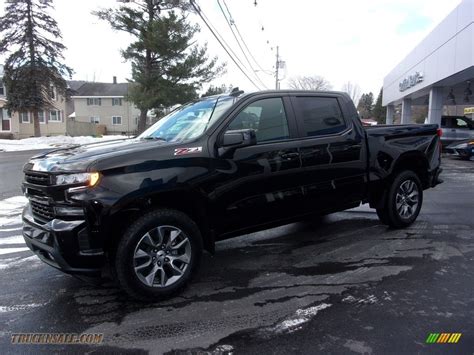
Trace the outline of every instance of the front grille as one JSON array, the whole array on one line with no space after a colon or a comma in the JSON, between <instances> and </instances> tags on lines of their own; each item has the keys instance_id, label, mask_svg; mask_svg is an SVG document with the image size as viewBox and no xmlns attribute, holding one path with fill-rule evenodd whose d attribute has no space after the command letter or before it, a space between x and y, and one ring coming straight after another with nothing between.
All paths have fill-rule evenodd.
<instances>
[{"instance_id":1,"label":"front grille","mask_svg":"<svg viewBox=\"0 0 474 355\"><path fill-rule=\"evenodd\" d=\"M40 203L36 201L32 200L30 200L30 202L32 213L34 217L39 219L42 220L50 221L50 220L54 219L55 215L54 214L54 209L53 207L46 204Z\"/></svg>"},{"instance_id":2,"label":"front grille","mask_svg":"<svg viewBox=\"0 0 474 355\"><path fill-rule=\"evenodd\" d=\"M51 176L45 173L43 173L28 171L29 172L25 172L25 181L32 184L47 186L47 185L51 185Z\"/></svg>"}]
</instances>

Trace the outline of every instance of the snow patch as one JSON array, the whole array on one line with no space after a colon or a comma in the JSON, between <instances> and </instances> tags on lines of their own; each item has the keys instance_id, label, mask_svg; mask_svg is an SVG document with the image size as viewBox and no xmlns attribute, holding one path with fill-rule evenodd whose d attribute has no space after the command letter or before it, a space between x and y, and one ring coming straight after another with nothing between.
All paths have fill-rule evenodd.
<instances>
[{"instance_id":1,"label":"snow patch","mask_svg":"<svg viewBox=\"0 0 474 355\"><path fill-rule=\"evenodd\" d=\"M0 201L0 215L3 216L12 216L21 213L22 208L24 207L28 200L23 196L15 196Z\"/></svg>"},{"instance_id":2,"label":"snow patch","mask_svg":"<svg viewBox=\"0 0 474 355\"><path fill-rule=\"evenodd\" d=\"M27 203L27 199L23 196L15 196L0 201L0 231L5 232L14 230L21 229L21 217L20 217L22 210ZM20 226L17 228L11 228L16 225ZM7 226L9 228L3 228Z\"/></svg>"},{"instance_id":3,"label":"snow patch","mask_svg":"<svg viewBox=\"0 0 474 355\"><path fill-rule=\"evenodd\" d=\"M9 306L0 306L0 313L13 312L15 311L28 310L33 308L37 308L46 305L46 303L39 304L35 303L30 303L32 304L24 304Z\"/></svg>"},{"instance_id":4,"label":"snow patch","mask_svg":"<svg viewBox=\"0 0 474 355\"><path fill-rule=\"evenodd\" d=\"M222 345L217 346L214 352L214 353L218 353L220 354L224 353L225 354L229 354L229 355L233 353L234 347L231 345L224 344Z\"/></svg>"},{"instance_id":5,"label":"snow patch","mask_svg":"<svg viewBox=\"0 0 474 355\"><path fill-rule=\"evenodd\" d=\"M378 298L374 295L370 295L365 298L362 298L358 299L351 295L349 295L342 299L343 304L344 303L353 304L374 304L378 302ZM384 296L384 300L391 300L391 297L385 292Z\"/></svg>"},{"instance_id":6,"label":"snow patch","mask_svg":"<svg viewBox=\"0 0 474 355\"><path fill-rule=\"evenodd\" d=\"M293 316L279 323L271 330L276 333L292 333L300 329L303 324L306 323L316 316L318 312L331 306L331 304L324 303L304 309L298 309Z\"/></svg>"},{"instance_id":7,"label":"snow patch","mask_svg":"<svg viewBox=\"0 0 474 355\"><path fill-rule=\"evenodd\" d=\"M22 235L16 235L10 237L0 238L0 245L21 244L26 244ZM3 228L2 231L4 231Z\"/></svg>"},{"instance_id":8,"label":"snow patch","mask_svg":"<svg viewBox=\"0 0 474 355\"><path fill-rule=\"evenodd\" d=\"M0 265L0 270L6 270L14 267L19 266L25 263L32 262L38 262L38 265L40 261L39 258L35 255L33 255L25 258L18 258L2 259Z\"/></svg>"},{"instance_id":9,"label":"snow patch","mask_svg":"<svg viewBox=\"0 0 474 355\"><path fill-rule=\"evenodd\" d=\"M129 137L120 135L107 135L99 138L88 136L81 136L77 137L63 136L39 137L29 138L18 140L14 140L0 139L0 151L5 151L5 152L29 150L42 149L49 149L61 147L66 147L72 145L78 145L101 142L111 140L130 138Z\"/></svg>"},{"instance_id":10,"label":"snow patch","mask_svg":"<svg viewBox=\"0 0 474 355\"><path fill-rule=\"evenodd\" d=\"M4 255L9 254L20 252L27 251L30 249L26 247L22 248L24 247L20 248L6 248L0 249L0 255Z\"/></svg>"}]
</instances>

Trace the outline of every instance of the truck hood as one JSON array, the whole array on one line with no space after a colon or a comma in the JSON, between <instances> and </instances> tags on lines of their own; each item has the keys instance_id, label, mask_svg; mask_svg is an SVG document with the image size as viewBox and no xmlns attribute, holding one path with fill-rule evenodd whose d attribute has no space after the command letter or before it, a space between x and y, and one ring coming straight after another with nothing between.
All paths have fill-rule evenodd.
<instances>
[{"instance_id":1,"label":"truck hood","mask_svg":"<svg viewBox=\"0 0 474 355\"><path fill-rule=\"evenodd\" d=\"M131 154L140 155L140 152L158 149L167 146L176 145L165 142L153 140L146 140L134 138L132 139L123 139L83 145L79 145L58 149L51 150L32 157L25 170L53 172L58 171L87 171L92 165L119 157Z\"/></svg>"}]
</instances>

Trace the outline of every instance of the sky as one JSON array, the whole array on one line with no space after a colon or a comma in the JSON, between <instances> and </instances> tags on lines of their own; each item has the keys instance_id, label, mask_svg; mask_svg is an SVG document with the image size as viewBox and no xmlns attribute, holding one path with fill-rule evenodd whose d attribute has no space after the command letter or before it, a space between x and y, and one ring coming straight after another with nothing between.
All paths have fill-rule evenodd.
<instances>
[{"instance_id":1,"label":"sky","mask_svg":"<svg viewBox=\"0 0 474 355\"><path fill-rule=\"evenodd\" d=\"M383 78L444 18L459 4L461 0L289 0L225 0L236 26L258 63L250 67L241 52L218 5L217 0L196 0L203 12L224 39L247 67L246 71L261 89L275 87L274 71L277 45L286 67L282 74L281 88L286 88L289 77L319 75L327 79L335 90L340 90L345 83L350 81L359 85L362 93L372 91L376 95L382 86ZM130 78L130 64L123 61L119 50L126 48L130 40L128 35L114 31L108 25L91 14L93 10L118 6L117 0L54 0L55 10L52 14L56 19L63 35L63 42L67 48L65 55L67 64L74 69L73 79L106 82L111 82L114 75L120 82ZM207 43L210 57L217 56L220 62L227 62L227 72L209 84L203 84L203 91L210 85L232 84L246 91L258 90L239 70L198 16L192 15L188 19L201 25L201 32L196 36L199 44ZM5 0L0 0L0 14L4 12ZM252 74L253 70L260 70L256 72L262 83Z\"/></svg>"}]
</instances>

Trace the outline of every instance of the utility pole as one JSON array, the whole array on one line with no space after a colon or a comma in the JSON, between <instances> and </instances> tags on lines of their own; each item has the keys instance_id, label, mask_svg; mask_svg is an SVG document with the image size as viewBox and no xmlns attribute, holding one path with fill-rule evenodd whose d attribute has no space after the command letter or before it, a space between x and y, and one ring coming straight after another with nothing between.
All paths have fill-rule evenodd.
<instances>
[{"instance_id":1,"label":"utility pole","mask_svg":"<svg viewBox=\"0 0 474 355\"><path fill-rule=\"evenodd\" d=\"M276 79L275 88L277 90L279 90L279 68L280 64L279 51L279 46L277 46L276 49L276 62L275 69L276 67L275 75Z\"/></svg>"}]
</instances>

